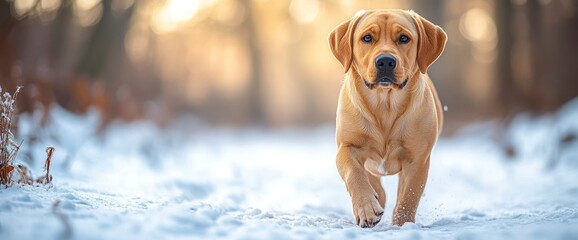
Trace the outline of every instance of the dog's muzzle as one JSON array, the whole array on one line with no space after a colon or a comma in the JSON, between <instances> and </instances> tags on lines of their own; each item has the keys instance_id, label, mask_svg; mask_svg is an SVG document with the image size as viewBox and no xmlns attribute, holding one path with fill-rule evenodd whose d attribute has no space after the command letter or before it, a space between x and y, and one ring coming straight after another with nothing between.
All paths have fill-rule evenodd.
<instances>
[{"instance_id":1,"label":"dog's muzzle","mask_svg":"<svg viewBox=\"0 0 578 240\"><path fill-rule=\"evenodd\" d=\"M377 71L377 75L376 80L373 84L364 79L364 82L367 88L372 89L378 85L384 87L396 86L399 89L403 89L407 83L407 78L403 83L399 84L396 83L394 75L395 69L397 65L397 60L393 55L389 54L380 54L375 60L375 67Z\"/></svg>"}]
</instances>

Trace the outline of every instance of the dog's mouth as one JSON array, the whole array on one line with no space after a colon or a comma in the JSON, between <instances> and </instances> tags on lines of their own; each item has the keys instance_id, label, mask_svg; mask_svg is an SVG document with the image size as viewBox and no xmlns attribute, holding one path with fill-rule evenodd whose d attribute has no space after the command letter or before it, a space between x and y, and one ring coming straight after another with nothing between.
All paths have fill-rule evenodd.
<instances>
[{"instance_id":1,"label":"dog's mouth","mask_svg":"<svg viewBox=\"0 0 578 240\"><path fill-rule=\"evenodd\" d=\"M396 87L401 90L402 89L405 87L408 81L408 79L407 79L403 82L399 84L388 78L381 78L376 81L377 82L371 83L364 79L364 83L367 88L371 90L379 86L379 87L386 88Z\"/></svg>"}]
</instances>

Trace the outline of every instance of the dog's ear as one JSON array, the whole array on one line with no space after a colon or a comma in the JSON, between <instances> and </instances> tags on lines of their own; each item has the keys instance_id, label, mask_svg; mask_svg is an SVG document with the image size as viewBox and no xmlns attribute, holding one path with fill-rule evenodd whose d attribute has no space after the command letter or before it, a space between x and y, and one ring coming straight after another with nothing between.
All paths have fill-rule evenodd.
<instances>
[{"instance_id":1,"label":"dog's ear","mask_svg":"<svg viewBox=\"0 0 578 240\"><path fill-rule=\"evenodd\" d=\"M445 47L447 40L447 36L443 29L427 20L414 12L410 11L410 15L411 15L418 30L418 38L417 57L417 61L420 72L425 74L427 70L432 63L436 61L443 51Z\"/></svg>"},{"instance_id":2,"label":"dog's ear","mask_svg":"<svg viewBox=\"0 0 578 240\"><path fill-rule=\"evenodd\" d=\"M328 39L331 50L334 55L337 59L343 66L346 74L350 68L353 58L353 35L355 28L361 18L366 12L363 10L357 13L353 18L342 23L335 28L330 34Z\"/></svg>"}]
</instances>

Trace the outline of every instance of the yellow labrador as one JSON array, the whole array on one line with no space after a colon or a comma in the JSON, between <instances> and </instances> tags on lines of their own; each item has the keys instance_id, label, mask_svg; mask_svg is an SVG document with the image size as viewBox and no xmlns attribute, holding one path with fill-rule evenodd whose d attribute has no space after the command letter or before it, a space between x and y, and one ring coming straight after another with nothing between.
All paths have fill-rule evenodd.
<instances>
[{"instance_id":1,"label":"yellow labrador","mask_svg":"<svg viewBox=\"0 0 578 240\"><path fill-rule=\"evenodd\" d=\"M417 208L427 180L431 152L442 129L442 111L440 102L433 84L427 73L427 69L443 52L447 38L446 33L440 28L412 11L396 10L373 10L360 12L338 26L330 33L329 42L333 54L344 67L346 75L341 89L336 118L337 167L351 197L353 210L357 225L364 227L373 227L380 221L385 207L386 196L380 180L381 176L399 174L398 194L392 217L392 224L400 226L407 222L414 222Z\"/></svg>"}]
</instances>

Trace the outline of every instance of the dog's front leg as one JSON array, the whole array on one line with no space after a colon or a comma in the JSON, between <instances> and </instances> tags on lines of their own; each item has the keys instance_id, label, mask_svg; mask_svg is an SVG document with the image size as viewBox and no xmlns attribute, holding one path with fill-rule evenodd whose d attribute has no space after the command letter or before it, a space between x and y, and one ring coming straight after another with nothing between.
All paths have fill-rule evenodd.
<instances>
[{"instance_id":1,"label":"dog's front leg","mask_svg":"<svg viewBox=\"0 0 578 240\"><path fill-rule=\"evenodd\" d=\"M415 222L415 215L427 180L429 168L429 155L425 161L405 161L402 164L402 169L399 176L398 194L392 217L392 225L401 226L407 222Z\"/></svg>"},{"instance_id":2,"label":"dog's front leg","mask_svg":"<svg viewBox=\"0 0 578 240\"><path fill-rule=\"evenodd\" d=\"M337 155L337 165L339 173L346 185L348 191L352 199L353 212L356 220L356 224L363 228L372 227L379 223L384 212L378 200L378 194L371 186L368 178L367 173L358 160L356 155L355 148L350 146L340 146Z\"/></svg>"}]
</instances>

